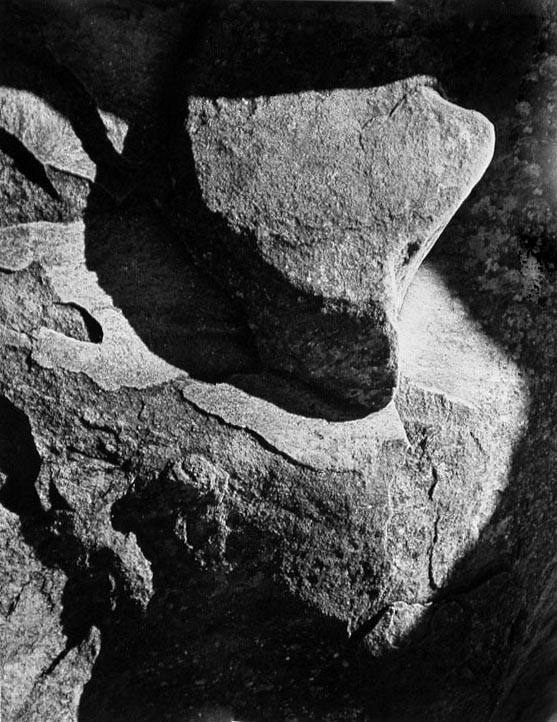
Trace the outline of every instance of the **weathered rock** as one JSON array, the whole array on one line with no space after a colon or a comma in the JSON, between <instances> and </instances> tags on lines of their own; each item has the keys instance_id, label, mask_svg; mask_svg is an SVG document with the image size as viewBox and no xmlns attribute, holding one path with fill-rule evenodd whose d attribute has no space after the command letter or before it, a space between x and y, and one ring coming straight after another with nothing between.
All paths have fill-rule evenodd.
<instances>
[{"instance_id":1,"label":"weathered rock","mask_svg":"<svg viewBox=\"0 0 557 722\"><path fill-rule=\"evenodd\" d=\"M220 689L242 688L243 663L236 659L239 644L249 659L258 715L292 704L302 714L309 701L295 701L287 690L288 668L277 662L271 677L265 669L271 647L318 666L309 645L296 652L297 624L314 640L324 617L331 620L324 653L333 660L351 633L378 659L405 643L425 624L435 629L454 602L435 601L439 590L473 583L477 570L464 570L453 579L456 564L477 539L506 484L513 446L520 432L526 396L518 371L470 320L465 309L449 294L439 273L421 269L402 313L403 380L396 402L362 420L339 424L295 415L225 384L202 384L156 356L142 342L86 266L82 223L20 226L3 230L1 321L3 325L1 393L28 418L41 468L34 485L43 510L45 530L78 551L63 563L71 578L84 565L96 579L108 575L112 584L96 583L114 609L147 609L142 628L148 647L138 641L136 622L118 621L117 632L107 617L92 617L102 630L107 659L89 688L88 699L108 719L124 695L128 715L134 704L153 720L166 705L165 686L185 677L177 646L187 652L190 705L207 698L219 699ZM60 325L53 331L49 308L62 303L88 312L102 327L103 337L95 342ZM207 632L219 619L224 607L233 622L217 653L232 670L223 682L207 649ZM252 637L252 622L260 606L275 605L290 609L287 628L279 610L259 626L258 641ZM194 612L205 587L218 578L214 603L205 601L203 616ZM175 591L173 605L189 610L184 621L179 614L169 626L167 583ZM132 646L136 671L115 676ZM248 714L241 694L228 701ZM342 712L354 718L355 697ZM467 650L453 647L458 661ZM17 303L25 287L27 303ZM378 614L382 623L370 625Z\"/></svg>"},{"instance_id":2,"label":"weathered rock","mask_svg":"<svg viewBox=\"0 0 557 722\"><path fill-rule=\"evenodd\" d=\"M17 515L0 506L0 590L0 663L2 670L1 704L3 716L9 720L39 721L44 719L75 720L79 700L99 650L99 630L91 630L86 640L72 650L68 648L67 634L63 624L63 592L68 579L60 569L49 569L38 557L29 543L30 530L23 528ZM7 412L3 404L0 408L0 455L2 468L6 470Z\"/></svg>"},{"instance_id":3,"label":"weathered rock","mask_svg":"<svg viewBox=\"0 0 557 722\"><path fill-rule=\"evenodd\" d=\"M128 193L132 182L131 168L121 157L128 128L127 124L116 114L98 109L96 102L83 82L67 67L59 62L46 44L40 41L41 29L10 13L11 4L2 8L3 40L0 51L0 150L14 159L19 167L55 200L62 200L74 209L74 217L82 211L88 199L92 182L98 183L115 197L121 199Z\"/></svg>"},{"instance_id":4,"label":"weathered rock","mask_svg":"<svg viewBox=\"0 0 557 722\"><path fill-rule=\"evenodd\" d=\"M391 399L397 383L400 364L395 320L408 286L416 270L454 213L484 172L493 153L493 130L486 118L448 103L421 77L370 90L342 90L240 100L191 98L187 125L202 198L215 220L208 221L194 250L243 303L263 362L270 368L302 380L350 406L368 410L382 407Z\"/></svg>"},{"instance_id":5,"label":"weathered rock","mask_svg":"<svg viewBox=\"0 0 557 722\"><path fill-rule=\"evenodd\" d=\"M269 404L276 375L261 371L228 301L181 254L168 229L142 196L117 209L100 193L83 216L56 204L29 176L29 169L0 154L2 228L0 284L0 593L2 662L6 661L3 712L26 719L130 720L304 719L322 722L432 719L465 722L486 719L500 694L499 719L547 720L552 712L540 693L540 679L552 684L555 571L556 297L555 273L535 260L536 296L501 291L510 270L501 251L509 242L503 207L516 182L499 162L476 197L483 209L452 224L433 261L421 267L408 291L399 326L401 381L394 403L362 420L335 424L288 411L277 394ZM373 21L375 3L251 3L230 5L229 24L217 22L206 48L216 56L227 47L219 33L228 32L229 62L206 63L209 82L199 95L270 95L310 88L365 87L433 69L421 65L432 47L434 72L450 68L454 50L463 63L456 86L472 93L463 104L493 112L501 86L516 105L501 70L512 74L525 45L522 19L510 46L500 28L486 35L458 28L419 39L404 30L385 46L386 25ZM118 113L126 100L142 107L155 82L141 86L143 61L161 41L156 22L145 24L103 6L82 23L64 57L106 91L101 105ZM194 382L209 365L213 379L230 379L235 385ZM469 258L473 254L491 270L480 276ZM281 391L297 394L297 384L281 379ZM497 117L498 137L504 136L504 118ZM76 221L66 225L27 221ZM109 50L97 62L99 45Z\"/></svg>"},{"instance_id":6,"label":"weathered rock","mask_svg":"<svg viewBox=\"0 0 557 722\"><path fill-rule=\"evenodd\" d=\"M28 91L3 86L0 90L0 128L16 137L25 147L43 166L46 173L50 168L78 176L91 181L95 181L97 168L95 163L87 153L71 125L70 121L59 113L41 98ZM102 112L102 118L109 139L121 154L127 129L126 124L115 116Z\"/></svg>"},{"instance_id":7,"label":"weathered rock","mask_svg":"<svg viewBox=\"0 0 557 722\"><path fill-rule=\"evenodd\" d=\"M93 183L97 178L97 164L86 151L81 140L77 135L69 120L42 99L30 91L0 86L0 128L7 138L12 137L11 146L16 147L19 142L42 170L46 184L50 183L53 194L64 194L67 184L63 174L69 174ZM104 127L108 141L121 153L127 129L126 124L114 115L107 113L100 113L99 117Z\"/></svg>"}]
</instances>

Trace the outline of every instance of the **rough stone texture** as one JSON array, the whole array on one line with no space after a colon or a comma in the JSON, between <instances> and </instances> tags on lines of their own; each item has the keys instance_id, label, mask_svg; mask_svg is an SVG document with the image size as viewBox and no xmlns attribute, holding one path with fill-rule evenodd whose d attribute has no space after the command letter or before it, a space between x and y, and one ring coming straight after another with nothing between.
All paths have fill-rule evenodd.
<instances>
[{"instance_id":1,"label":"rough stone texture","mask_svg":"<svg viewBox=\"0 0 557 722\"><path fill-rule=\"evenodd\" d=\"M520 78L529 74L539 30L522 19L494 30L447 25L423 36L363 3L354 8L250 3L232 7L199 56L213 55L199 96L241 96L335 87L369 87L437 69L444 87L465 107L476 107L495 121L498 140L495 163L411 283L400 319L401 382L393 403L364 419L330 423L316 405L312 415L294 410L299 387L262 369L244 324L230 302L182 251L193 226L167 224L173 192L184 207L165 166L176 148L150 142L162 129L151 122L151 94L171 48L169 11L130 15L99 9L64 29L62 22L43 28L63 62L84 80L98 78L99 107L117 113L126 82L136 93L121 116L130 127L122 156L135 162L141 144L155 149L141 173L152 182L133 185L119 206L98 186L108 171L84 192L86 207L51 198L19 157L1 152L0 315L0 597L2 662L12 684L2 689L7 718L103 720L303 720L383 722L517 720L546 722L554 711L555 471L556 270L519 235L505 197L520 186L512 172ZM148 50L161 61L144 86L141 59ZM69 81L54 72L48 98ZM18 71L38 93L28 66ZM77 104L87 117L91 107L81 94ZM200 204L191 191L195 219ZM98 146L90 157L101 164Z\"/></svg>"},{"instance_id":2,"label":"rough stone texture","mask_svg":"<svg viewBox=\"0 0 557 722\"><path fill-rule=\"evenodd\" d=\"M86 86L67 64L58 61L56 54L46 43L36 42L42 31L34 22L35 16L25 14L21 17L10 15L11 1L0 8L2 27L0 86L1 90L0 115L0 150L17 159L20 167L25 169L29 178L42 187L53 200L62 200L72 207L74 217L85 209L92 179L119 200L129 192L132 181L132 166L121 158L128 127L124 119L104 109L98 109L95 100Z\"/></svg>"},{"instance_id":3,"label":"rough stone texture","mask_svg":"<svg viewBox=\"0 0 557 722\"><path fill-rule=\"evenodd\" d=\"M491 347L432 270L418 274L407 316L403 311L401 326L409 360L397 405L359 421L337 424L295 416L226 385L203 385L153 355L121 318L84 266L83 225L36 225L3 229L9 252L1 260L4 331L2 394L29 418L32 442L42 462L36 485L48 532L59 534L69 548L78 547L77 560L68 559L68 572L84 565L93 576L110 575L112 604L147 610L149 634L161 634L160 605L167 592L161 579L181 574L187 587L174 604L196 608L192 588L218 578L218 605L195 623L198 628L190 673L206 694L218 694L219 678L203 651L205 632L225 604L235 621L221 650L235 670L234 649L240 644L261 687L254 703L262 715L278 702L256 670L275 645L288 650L300 632L286 632L281 643L269 629L259 649L242 628L241 616L268 598L302 606L289 623L309 613L331 619L352 635L359 635L375 656L397 646L436 605L436 590L447 586L455 563L474 543L506 483L514 439L519 435L525 397L517 371L495 347ZM157 658L171 681L180 671L176 661L157 644L156 650L139 650L138 670L124 687L101 676L106 701L99 718L114 716L116 701L124 693L127 705L149 703L139 691L149 673L152 715L162 703L160 683L151 666ZM103 338L96 342L43 326L49 307L62 303L85 310L103 327ZM454 366L448 368L443 355L430 341L445 336ZM106 656L119 659L125 648L113 638ZM484 370L484 383L462 384L468 374L474 379L479 364ZM94 622L110 637L112 623L102 617ZM34 301L32 278L40 279L41 296ZM28 264L13 256L14 244L22 249ZM28 301L22 307L15 300L25 287ZM379 614L382 622L368 630L368 621ZM422 310L418 324L412 313L416 305ZM279 672L274 686L288 686ZM172 627L178 638L190 632Z\"/></svg>"},{"instance_id":4,"label":"rough stone texture","mask_svg":"<svg viewBox=\"0 0 557 722\"><path fill-rule=\"evenodd\" d=\"M188 128L199 185L204 202L218 220L204 230L196 250L221 283L227 282L247 313L263 363L274 370L292 375L363 411L382 407L392 398L398 379L399 366L396 318L412 276L447 223L484 172L493 154L494 133L487 119L444 101L423 79L417 78L372 90L341 90L238 100L193 98L189 104Z\"/></svg>"},{"instance_id":5,"label":"rough stone texture","mask_svg":"<svg viewBox=\"0 0 557 722\"><path fill-rule=\"evenodd\" d=\"M1 535L1 560L0 571L2 592L0 618L0 663L2 670L2 688L1 693L2 715L9 720L42 720L46 719L75 720L80 691L89 678L93 664L98 654L99 639L97 630L92 630L87 638L72 649L68 647L68 641L61 617L63 608L62 599L67 578L61 570L50 569L37 557L29 543L33 530L22 525L18 516L1 507L0 529ZM2 429L1 466L6 470L8 432L6 428L5 405L0 408L0 425Z\"/></svg>"},{"instance_id":6,"label":"rough stone texture","mask_svg":"<svg viewBox=\"0 0 557 722\"><path fill-rule=\"evenodd\" d=\"M50 168L94 181L96 176L96 165L84 149L81 141L75 133L69 120L59 114L39 97L27 91L2 86L0 90L0 125L3 130L14 136L43 166L46 174ZM124 140L127 128L124 122L112 115L103 113L101 117L106 129L107 136L121 153Z\"/></svg>"},{"instance_id":7,"label":"rough stone texture","mask_svg":"<svg viewBox=\"0 0 557 722\"><path fill-rule=\"evenodd\" d=\"M557 135L556 92L557 70L557 21L548 26L543 39L541 50L523 84L522 97L516 108L515 124L517 139L514 150L516 186L521 190L514 209L515 221L514 233L526 239L534 252L553 262L557 261L557 157L555 142Z\"/></svg>"}]
</instances>

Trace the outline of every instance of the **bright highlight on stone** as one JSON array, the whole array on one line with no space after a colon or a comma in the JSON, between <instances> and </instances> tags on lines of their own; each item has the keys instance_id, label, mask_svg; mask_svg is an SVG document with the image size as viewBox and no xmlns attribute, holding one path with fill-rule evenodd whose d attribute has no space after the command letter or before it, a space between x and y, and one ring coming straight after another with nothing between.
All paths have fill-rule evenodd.
<instances>
[{"instance_id":1,"label":"bright highlight on stone","mask_svg":"<svg viewBox=\"0 0 557 722\"><path fill-rule=\"evenodd\" d=\"M248 99L191 99L188 126L201 194L211 214L194 249L208 267L239 298L251 325L262 361L270 368L303 381L345 405L373 411L391 400L399 374L397 315L410 280L446 225L488 167L494 149L494 129L484 116L449 103L433 88L430 78L418 77L372 89L298 93Z\"/></svg>"}]
</instances>

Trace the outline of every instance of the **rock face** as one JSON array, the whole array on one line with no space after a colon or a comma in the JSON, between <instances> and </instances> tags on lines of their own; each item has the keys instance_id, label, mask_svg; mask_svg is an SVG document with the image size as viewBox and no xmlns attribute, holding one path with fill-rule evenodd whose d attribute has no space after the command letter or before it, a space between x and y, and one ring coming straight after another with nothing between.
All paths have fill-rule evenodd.
<instances>
[{"instance_id":1,"label":"rock face","mask_svg":"<svg viewBox=\"0 0 557 722\"><path fill-rule=\"evenodd\" d=\"M493 154L494 130L486 118L447 102L422 77L371 90L342 90L240 100L192 98L189 106L188 131L203 201L220 222L203 230L205 235L196 250L224 281L245 307L264 365L298 378L349 405L369 411L385 405L394 395L400 364L395 320L412 277L445 226L484 172Z\"/></svg>"},{"instance_id":2,"label":"rock face","mask_svg":"<svg viewBox=\"0 0 557 722\"><path fill-rule=\"evenodd\" d=\"M169 127L158 124L157 108L174 44L183 51L175 10L117 13L112 5L91 9L78 27L49 24L31 43L47 37L57 58L95 88L102 111L91 113L91 96L78 94L69 109L61 97L74 87L66 72L28 63L17 53L1 65L3 84L35 134L27 140L14 123L8 131L21 145L0 144L0 651L2 715L11 721L125 722L267 720L330 722L485 722L489 719L547 722L554 710L555 490L557 407L557 280L555 270L519 245L510 198L517 190L508 115L523 112L507 86L508 102L497 116L497 161L410 282L404 300L394 294L390 301L397 309L399 384L393 400L364 418L331 422L324 413L298 413L278 395L265 394L273 384L294 397L302 385L263 368L234 304L182 249L194 245L199 222L237 240L224 213L209 211L193 182L185 191L176 175L176 146L163 144ZM462 29L416 38L413 29L373 22L373 5L249 3L229 7L229 21L219 22L206 53L232 48L228 62L207 63L207 74L225 85L244 72L261 104L318 102L310 87L325 89L324 105L334 88L394 87L370 66L383 69L394 56L398 77L444 67L443 87L460 89L463 105L489 110L493 92L501 85L501 56L513 63L524 47L523 18L509 53L508 33L468 35L460 46ZM124 163L144 154L144 166L122 196L104 192L111 177L98 131L105 110L129 130L121 147ZM78 158L92 164L89 178L55 166L56 135L74 132ZM240 112L242 101L208 101L227 92L198 88L191 106L212 108L215 115ZM170 87L184 163L183 110ZM429 98L433 91L418 84L408 103ZM174 223L177 206L188 211L190 224ZM453 52L467 67L463 76L448 61ZM235 67L250 47L260 60ZM445 101L432 94L431 108L448 112ZM528 67L523 61L512 69L512 84ZM40 164L58 194L46 190ZM91 117L92 134L75 120ZM282 86L267 70L283 70ZM456 82L465 75L470 95ZM29 107L49 110L34 118ZM348 275L353 294L361 287Z\"/></svg>"},{"instance_id":3,"label":"rock face","mask_svg":"<svg viewBox=\"0 0 557 722\"><path fill-rule=\"evenodd\" d=\"M73 129L69 120L58 113L41 98L27 91L3 86L0 90L0 125L5 132L9 133L22 143L32 156L43 165L46 174L52 168L93 181L96 176L96 165L84 149L81 141ZM127 128L125 124L116 117L103 113L102 117L106 127L108 136L121 152Z\"/></svg>"},{"instance_id":4,"label":"rock face","mask_svg":"<svg viewBox=\"0 0 557 722\"><path fill-rule=\"evenodd\" d=\"M303 419L226 385L195 383L183 372L152 355L84 268L83 224L29 227L32 240L20 243L28 262L2 257L1 318L3 319L1 396L9 401L10 418L28 418L27 440L41 467L22 482L30 501L19 512L29 522L30 505L37 510L31 522L67 552L55 554L79 591L70 599L65 614L78 615L80 609L99 625L106 640L107 670L123 664L122 655L130 654L138 668L126 681L99 667L85 707L91 719L115 718L116 700L124 696L128 711L141 708L150 720L166 705L163 685L174 685L184 672L172 652L176 640L189 639L187 676L202 681L203 694L218 700L219 689L241 688L242 675L254 675L256 715L265 716L284 694L300 713L320 714L290 696L285 669L279 664L271 683L264 662L276 644L300 666L309 648L297 651L297 635L325 634L321 641L331 659L348 630L378 659L420 627L437 623L453 602L436 601L437 590L473 582L473 573L465 569L459 581L452 580L454 564L477 539L506 483L513 445L520 432L526 394L515 366L494 347L454 302L435 270L419 271L409 305L402 310L403 378L397 402L363 420L332 425L323 420ZM230 670L223 683L204 651L208 630L216 623L224 605L231 620L230 640L218 649ZM259 605L290 608L290 631L275 629L279 616L262 619L258 641L252 640L246 620L258 616ZM213 577L219 592L202 617L195 616L196 632L179 614L168 629L168 606L187 610L188 621ZM84 309L102 326L103 335L95 340L73 329L72 309ZM149 641L145 649L125 621L146 614L140 624ZM7 456L7 504L19 498ZM250 660L248 672L234 657L239 644ZM22 229L4 229L4 237L26 239ZM233 694L227 701L245 714L250 710ZM336 620L330 630L320 631L321 619ZM433 342L440 337L451 339L444 351ZM92 611L88 577L95 580ZM315 690L316 699L326 688L325 680ZM176 590L168 601L167 583Z\"/></svg>"},{"instance_id":5,"label":"rock face","mask_svg":"<svg viewBox=\"0 0 557 722\"><path fill-rule=\"evenodd\" d=\"M301 674L312 645L298 644L299 636L318 639L325 658L335 660L350 633L373 658L380 658L426 624L443 630L443 618L455 605L451 598L436 603L436 589L473 583L475 574L466 569L456 583L450 579L454 564L476 540L507 480L513 445L519 433L527 395L514 364L485 339L433 269L420 271L402 313L403 380L397 402L363 420L335 424L294 415L227 385L201 384L153 354L118 310L87 264L87 224L32 223L1 229L2 377L6 439L20 417L26 420L15 438L24 439L36 464L20 478L21 454L6 452L1 465L6 475L4 503L56 546L43 563L58 562L71 580L64 616L72 621L65 684L42 701L55 706L73 688L77 694L94 657L80 641L92 622L102 630L104 650L80 708L86 719L118 718L118 700L125 699L125 713L157 720L162 709L176 713L166 692L186 676L192 686L186 713L193 716L207 698L217 700L225 689L231 708L264 717L288 704L302 714L324 718L314 706L327 688L327 676L317 682L310 702L296 698L288 683L289 668L276 659L276 671L269 676L268 655L289 656ZM219 656L229 670L224 680L205 646L225 607L231 625L226 642L219 634ZM256 699L247 706L240 692L245 674L253 681ZM217 595L200 617L196 610L210 587ZM356 702L365 686L342 712L357 718ZM185 620L177 613L169 627L169 609L188 609ZM118 675L128 657L137 671ZM353 675L361 660L348 658L346 667ZM23 652L14 646L12 665L21 664ZM176 643L191 659L184 668ZM13 568L9 555L2 561L7 574ZM258 619L258 637L252 638L253 619ZM237 660L238 646L250 663ZM261 608L277 610L261 618Z\"/></svg>"}]
</instances>

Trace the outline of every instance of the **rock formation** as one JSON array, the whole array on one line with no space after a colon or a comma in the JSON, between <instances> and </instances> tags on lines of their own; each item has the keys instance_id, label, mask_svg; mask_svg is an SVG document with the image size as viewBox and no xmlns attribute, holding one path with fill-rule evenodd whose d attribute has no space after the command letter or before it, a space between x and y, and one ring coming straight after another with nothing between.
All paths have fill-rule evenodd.
<instances>
[{"instance_id":1,"label":"rock formation","mask_svg":"<svg viewBox=\"0 0 557 722\"><path fill-rule=\"evenodd\" d=\"M406 291L416 271L444 227L485 170L493 154L493 130L485 118L444 101L423 79L417 78L372 90L340 90L237 100L192 98L189 109L188 128L201 194L208 208L217 218L192 239L207 268L216 267L220 281L227 283L246 311L264 365L309 383L347 405L369 412L389 403L397 386L399 366L396 320Z\"/></svg>"},{"instance_id":2,"label":"rock formation","mask_svg":"<svg viewBox=\"0 0 557 722\"><path fill-rule=\"evenodd\" d=\"M552 29L537 19L509 20L502 32L446 23L441 37L403 22L395 10L245 4L219 10L192 59L184 63L183 36L191 37L191 5L121 13L106 5L32 28L14 12L0 80L0 633L3 720L353 720L547 721L551 717L554 648L556 282L546 244L520 234L521 197L538 197L513 150L543 125L530 92L533 133L525 129L525 92L549 55L536 56ZM324 298L323 283L355 305L375 302L396 328L392 399L368 415L348 413L341 394L322 399L305 381L322 382L274 357L261 320L274 308L254 305L278 271L276 304L291 302L290 287ZM380 119L391 113L406 158L423 141L421 175L408 177L413 213L396 215L396 193L389 194L391 244L380 262L395 274L388 293L378 293L370 261L368 283L334 260L334 225L360 207L373 180L365 160L381 143L348 122L370 103L383 103ZM297 250L292 218L297 198L306 199L300 208L332 223L325 274L307 281L310 256ZM346 167L338 164L339 210L326 211L322 185L295 198L287 181L310 184L309 161L320 174L334 166L332 113L341 114ZM422 265L416 267L488 161L491 130L480 115L451 104L422 82L394 109L413 78L436 73L452 102L483 112L496 126L494 163ZM450 190L441 199L434 191L421 219L417 181L442 177ZM300 138L317 138L305 155L294 153L296 130L312 114L320 123L304 125ZM420 244L412 264L404 264L410 239L399 230L411 221ZM357 229L341 251L364 249L364 234ZM246 167L264 174L267 184L252 186ZM496 62L504 53L512 67L503 78ZM288 247L266 245L265 228ZM363 182L349 192L350 167ZM357 403L368 405L375 380ZM233 296L242 285L248 290L241 304ZM441 120L423 125L423 112ZM292 259L287 277L281 259Z\"/></svg>"}]
</instances>

